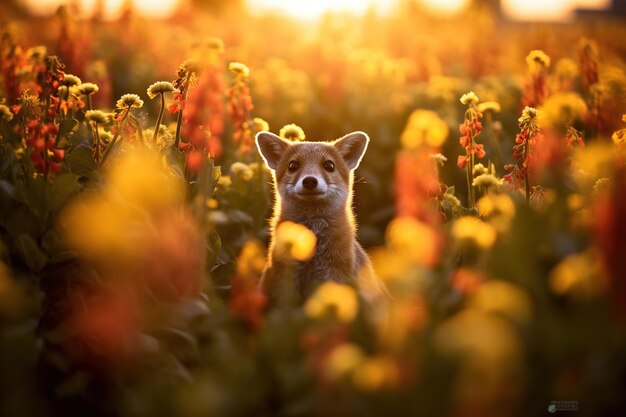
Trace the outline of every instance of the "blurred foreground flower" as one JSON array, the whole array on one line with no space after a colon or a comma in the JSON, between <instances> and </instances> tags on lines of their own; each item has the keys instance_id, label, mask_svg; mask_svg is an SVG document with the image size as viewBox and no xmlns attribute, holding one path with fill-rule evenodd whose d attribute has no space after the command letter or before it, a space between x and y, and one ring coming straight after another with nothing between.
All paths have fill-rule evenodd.
<instances>
[{"instance_id":1,"label":"blurred foreground flower","mask_svg":"<svg viewBox=\"0 0 626 417\"><path fill-rule=\"evenodd\" d=\"M102 189L86 193L66 209L61 220L68 246L77 252L87 271L95 271L99 280L74 289L76 293L94 302L74 304L71 322L78 337L89 345L90 349L100 350L104 356L113 360L119 356L119 352L133 353L133 338L140 337L137 332L158 316L157 311L159 303L176 303L198 294L202 283L203 248L201 232L190 214L183 209L184 189L182 182L164 166L158 154L149 152L144 148L136 147L122 153L109 166Z\"/></svg>"},{"instance_id":2,"label":"blurred foreground flower","mask_svg":"<svg viewBox=\"0 0 626 417\"><path fill-rule=\"evenodd\" d=\"M602 268L600 255L596 252L592 250L588 250L582 253L568 256L553 269L550 275L550 287L557 295L566 295L576 299L587 299L601 294L607 284L604 272Z\"/></svg>"},{"instance_id":3,"label":"blurred foreground flower","mask_svg":"<svg viewBox=\"0 0 626 417\"><path fill-rule=\"evenodd\" d=\"M352 380L356 387L364 391L377 391L381 390L392 389L397 385L399 378L399 370L396 362L392 357L380 355L365 360L354 370Z\"/></svg>"},{"instance_id":4,"label":"blurred foreground flower","mask_svg":"<svg viewBox=\"0 0 626 417\"><path fill-rule=\"evenodd\" d=\"M306 302L304 306L304 310L309 317L316 319L330 317L337 320L342 323L351 323L355 318L359 309L359 303L357 293L353 287L346 285L337 283L333 281L326 281L320 285Z\"/></svg>"},{"instance_id":5,"label":"blurred foreground flower","mask_svg":"<svg viewBox=\"0 0 626 417\"><path fill-rule=\"evenodd\" d=\"M517 415L517 406L525 391L525 364L520 338L511 324L501 317L471 307L453 316L442 324L437 330L434 337L435 346L443 353L460 361L460 369L457 375L451 402L451 407L455 415L480 415L489 416L494 415L493 410L498 410L497 415Z\"/></svg>"},{"instance_id":6,"label":"blurred foreground flower","mask_svg":"<svg viewBox=\"0 0 626 417\"><path fill-rule=\"evenodd\" d=\"M251 240L245 243L237 259L236 266L236 274L231 281L232 285L232 293L229 307L232 313L246 324L247 327L253 330L257 330L262 326L263 320L263 310L267 302L267 297L258 284L260 281L266 262L266 249L258 240Z\"/></svg>"},{"instance_id":7,"label":"blurred foreground flower","mask_svg":"<svg viewBox=\"0 0 626 417\"><path fill-rule=\"evenodd\" d=\"M493 225L498 232L502 233L508 230L516 211L514 202L508 194L486 194L477 202L477 208L480 214L483 218L487 219L489 223Z\"/></svg>"},{"instance_id":8,"label":"blurred foreground flower","mask_svg":"<svg viewBox=\"0 0 626 417\"><path fill-rule=\"evenodd\" d=\"M438 261L441 248L441 238L435 229L431 226L413 218L409 217L396 217L389 223L386 233L386 238L389 246L411 262L415 264L427 266L433 266Z\"/></svg>"},{"instance_id":9,"label":"blurred foreground flower","mask_svg":"<svg viewBox=\"0 0 626 417\"><path fill-rule=\"evenodd\" d=\"M285 254L294 259L300 261L307 261L314 255L317 239L314 233L305 226L301 224L288 221L284 221L277 226L275 234L275 249L280 253Z\"/></svg>"},{"instance_id":10,"label":"blurred foreground flower","mask_svg":"<svg viewBox=\"0 0 626 417\"><path fill-rule=\"evenodd\" d=\"M487 249L493 245L497 237L495 228L489 224L484 222L477 218L472 216L464 216L454 221L452 225L451 232L453 237L458 241L462 243L467 242L475 244L480 248Z\"/></svg>"}]
</instances>

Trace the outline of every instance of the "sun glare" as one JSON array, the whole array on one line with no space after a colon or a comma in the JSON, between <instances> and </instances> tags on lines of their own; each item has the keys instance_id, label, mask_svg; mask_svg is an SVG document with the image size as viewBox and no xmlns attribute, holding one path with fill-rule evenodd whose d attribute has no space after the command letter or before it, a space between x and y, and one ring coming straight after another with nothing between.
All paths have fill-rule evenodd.
<instances>
[{"instance_id":1,"label":"sun glare","mask_svg":"<svg viewBox=\"0 0 626 417\"><path fill-rule=\"evenodd\" d=\"M519 20L546 20L550 21L557 20L565 20L572 19L575 8L581 8L602 9L609 6L611 0L560 0L556 1L536 0L507 0L502 2L503 11L506 15Z\"/></svg>"},{"instance_id":2,"label":"sun glare","mask_svg":"<svg viewBox=\"0 0 626 417\"><path fill-rule=\"evenodd\" d=\"M298 1L288 0L248 0L249 9L254 13L273 12L284 14L298 18L307 19L316 18L327 12L339 12L362 13L373 7L380 11L388 9L392 4L397 3L397 0L302 0Z\"/></svg>"}]
</instances>

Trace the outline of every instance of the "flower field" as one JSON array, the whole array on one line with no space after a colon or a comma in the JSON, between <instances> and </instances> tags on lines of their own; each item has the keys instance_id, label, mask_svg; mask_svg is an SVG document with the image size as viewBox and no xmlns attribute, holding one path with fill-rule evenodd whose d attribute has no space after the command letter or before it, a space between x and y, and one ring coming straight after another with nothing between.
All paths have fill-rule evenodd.
<instances>
[{"instance_id":1,"label":"flower field","mask_svg":"<svg viewBox=\"0 0 626 417\"><path fill-rule=\"evenodd\" d=\"M434 16L416 2L400 1L389 13L327 14L313 21L249 12L243 2L188 2L168 18L150 20L127 8L119 18L85 17L72 5L51 16L33 16L16 1L0 6L0 416L534 416L549 413L589 416L623 415L626 410L626 108L625 16L582 16L569 23L514 22L475 2L460 15ZM358 129L372 139L355 176L354 202L359 238L392 296L383 318L374 318L353 286L326 281L302 304L288 294L273 304L258 286L265 264L273 202L272 175L255 147L255 134L266 129L292 141L333 140ZM286 222L276 230L275 244L295 262L305 262L315 254L316 236L304 226Z\"/></svg>"}]
</instances>

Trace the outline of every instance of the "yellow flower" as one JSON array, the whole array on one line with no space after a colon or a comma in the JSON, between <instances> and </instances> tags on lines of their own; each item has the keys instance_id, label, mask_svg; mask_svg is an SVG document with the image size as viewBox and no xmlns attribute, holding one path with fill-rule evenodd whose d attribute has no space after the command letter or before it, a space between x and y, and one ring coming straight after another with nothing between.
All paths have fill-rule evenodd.
<instances>
[{"instance_id":1,"label":"yellow flower","mask_svg":"<svg viewBox=\"0 0 626 417\"><path fill-rule=\"evenodd\" d=\"M134 94L125 94L118 100L116 104L116 108L120 109L141 108L144 103L138 95Z\"/></svg>"},{"instance_id":2,"label":"yellow flower","mask_svg":"<svg viewBox=\"0 0 626 417\"><path fill-rule=\"evenodd\" d=\"M571 92L566 93L556 93L547 98L541 107L542 115L542 124L548 127L554 128L563 127L567 125L571 125L574 121L581 120L587 111L587 106L581 95Z\"/></svg>"},{"instance_id":3,"label":"yellow flower","mask_svg":"<svg viewBox=\"0 0 626 417\"><path fill-rule=\"evenodd\" d=\"M536 123L536 120L541 118L542 115L540 111L532 107L526 106L522 112L522 116L517 120L521 124Z\"/></svg>"},{"instance_id":4,"label":"yellow flower","mask_svg":"<svg viewBox=\"0 0 626 417\"><path fill-rule=\"evenodd\" d=\"M532 50L526 58L526 61L529 67L532 71L536 71L550 66L550 57L546 53L541 50Z\"/></svg>"},{"instance_id":5,"label":"yellow flower","mask_svg":"<svg viewBox=\"0 0 626 417\"><path fill-rule=\"evenodd\" d=\"M460 100L461 103L465 105L476 104L480 101L479 100L476 94L472 91L471 90L470 92L463 94Z\"/></svg>"},{"instance_id":6,"label":"yellow flower","mask_svg":"<svg viewBox=\"0 0 626 417\"><path fill-rule=\"evenodd\" d=\"M99 87L96 84L92 83L81 83L79 87L78 88L78 92L82 95L88 96L89 95L97 93L99 91Z\"/></svg>"},{"instance_id":7,"label":"yellow flower","mask_svg":"<svg viewBox=\"0 0 626 417\"><path fill-rule=\"evenodd\" d=\"M348 375L358 367L363 361L365 357L363 350L357 345L350 343L344 343L334 348L329 355L324 365L324 372L329 379L334 380L338 380Z\"/></svg>"},{"instance_id":8,"label":"yellow flower","mask_svg":"<svg viewBox=\"0 0 626 417\"><path fill-rule=\"evenodd\" d=\"M8 122L12 120L14 116L9 107L3 104L0 104L0 118Z\"/></svg>"},{"instance_id":9,"label":"yellow flower","mask_svg":"<svg viewBox=\"0 0 626 417\"><path fill-rule=\"evenodd\" d=\"M520 348L519 339L511 325L500 318L475 308L469 308L451 317L438 327L434 337L435 346L442 352L456 357L460 354L470 363L492 370L502 370L503 366L508 367L521 359L522 352Z\"/></svg>"},{"instance_id":10,"label":"yellow flower","mask_svg":"<svg viewBox=\"0 0 626 417\"><path fill-rule=\"evenodd\" d=\"M181 181L164 169L160 156L156 153L145 151L140 148L134 148L127 154L113 165L107 174L110 186L110 190L127 201L142 207L158 208L165 204L171 204L175 202L182 202L184 191Z\"/></svg>"},{"instance_id":11,"label":"yellow flower","mask_svg":"<svg viewBox=\"0 0 626 417\"><path fill-rule=\"evenodd\" d=\"M574 174L574 178L582 185L587 184L590 189L598 178L605 177L612 177L612 167L615 160L616 154L614 145L604 142L597 141L590 144L584 148L576 148L573 154L574 158L573 168L575 169Z\"/></svg>"},{"instance_id":12,"label":"yellow flower","mask_svg":"<svg viewBox=\"0 0 626 417\"><path fill-rule=\"evenodd\" d=\"M69 243L89 257L101 259L108 259L116 256L122 259L136 257L138 248L135 240L137 230L143 230L148 213L157 214L182 206L184 198L184 185L180 179L172 175L163 167L159 155L141 148L135 148L127 152L121 152L120 157L111 163L105 175L106 182L101 192L86 193L84 197L71 204L64 214L63 220L67 227Z\"/></svg>"},{"instance_id":13,"label":"yellow flower","mask_svg":"<svg viewBox=\"0 0 626 417\"><path fill-rule=\"evenodd\" d=\"M475 163L472 173L474 177L475 177L479 175L486 174L488 173L488 168L486 167L481 163L477 163L476 165Z\"/></svg>"},{"instance_id":14,"label":"yellow flower","mask_svg":"<svg viewBox=\"0 0 626 417\"><path fill-rule=\"evenodd\" d=\"M473 179L472 185L476 187L489 187L494 186L496 187L502 185L503 180L499 179L495 176L491 174L480 174Z\"/></svg>"},{"instance_id":15,"label":"yellow flower","mask_svg":"<svg viewBox=\"0 0 626 417\"><path fill-rule=\"evenodd\" d=\"M249 127L253 132L268 131L269 131L269 124L264 119L257 117L256 117L252 119L252 120Z\"/></svg>"},{"instance_id":16,"label":"yellow flower","mask_svg":"<svg viewBox=\"0 0 626 417\"><path fill-rule=\"evenodd\" d=\"M460 242L472 242L483 248L490 248L494 243L497 236L495 228L491 225L482 221L475 217L471 216L463 216L455 221L452 226L451 232L453 237Z\"/></svg>"},{"instance_id":17,"label":"yellow flower","mask_svg":"<svg viewBox=\"0 0 626 417\"><path fill-rule=\"evenodd\" d=\"M305 226L301 224L288 221L283 221L277 227L275 233L275 249L280 253L285 254L299 261L307 261L314 255L317 239L314 233Z\"/></svg>"},{"instance_id":18,"label":"yellow flower","mask_svg":"<svg viewBox=\"0 0 626 417\"><path fill-rule=\"evenodd\" d=\"M531 301L526 291L508 282L497 280L491 280L484 283L472 297L469 302L470 306L488 313L492 313L501 314L514 320L519 323L525 323L530 319L531 313Z\"/></svg>"},{"instance_id":19,"label":"yellow flower","mask_svg":"<svg viewBox=\"0 0 626 417\"><path fill-rule=\"evenodd\" d=\"M91 121L98 124L103 124L107 123L108 118L106 114L103 112L99 110L88 110L85 114L85 118L89 121Z\"/></svg>"},{"instance_id":20,"label":"yellow flower","mask_svg":"<svg viewBox=\"0 0 626 417\"><path fill-rule=\"evenodd\" d=\"M494 101L489 101L478 104L477 109L479 112L484 113L488 111L496 112L500 112L501 108L500 104Z\"/></svg>"},{"instance_id":21,"label":"yellow flower","mask_svg":"<svg viewBox=\"0 0 626 417\"><path fill-rule=\"evenodd\" d=\"M306 137L304 132L302 128L295 124L289 124L282 127L279 132L279 136L285 139L296 141L304 141Z\"/></svg>"},{"instance_id":22,"label":"yellow flower","mask_svg":"<svg viewBox=\"0 0 626 417\"><path fill-rule=\"evenodd\" d=\"M353 321L358 313L359 305L359 301L355 289L347 285L340 284L333 281L326 281L320 285L304 305L304 309L307 316L316 319L330 316L342 323L349 323Z\"/></svg>"},{"instance_id":23,"label":"yellow flower","mask_svg":"<svg viewBox=\"0 0 626 417\"><path fill-rule=\"evenodd\" d=\"M398 366L394 360L387 356L376 356L365 360L354 370L352 380L356 387L364 391L376 391L393 387L397 382L399 374Z\"/></svg>"},{"instance_id":24,"label":"yellow flower","mask_svg":"<svg viewBox=\"0 0 626 417\"><path fill-rule=\"evenodd\" d=\"M26 55L29 59L34 60L38 60L42 59L46 56L47 52L47 48L44 46L39 46L31 47L26 51Z\"/></svg>"},{"instance_id":25,"label":"yellow flower","mask_svg":"<svg viewBox=\"0 0 626 417\"><path fill-rule=\"evenodd\" d=\"M79 86L82 82L79 77L76 76L72 74L65 74L62 82L63 84L64 85L68 87Z\"/></svg>"},{"instance_id":26,"label":"yellow flower","mask_svg":"<svg viewBox=\"0 0 626 417\"><path fill-rule=\"evenodd\" d=\"M555 66L555 74L562 79L571 79L575 78L578 74L578 67L577 63L573 60L569 58L563 58L558 60Z\"/></svg>"},{"instance_id":27,"label":"yellow flower","mask_svg":"<svg viewBox=\"0 0 626 417\"><path fill-rule=\"evenodd\" d=\"M595 250L588 250L582 253L568 256L555 267L552 271L549 279L550 287L557 295L568 295L574 298L581 299L587 299L599 295L604 289L606 284L606 280L601 263L600 255Z\"/></svg>"},{"instance_id":28,"label":"yellow flower","mask_svg":"<svg viewBox=\"0 0 626 417\"><path fill-rule=\"evenodd\" d=\"M448 137L449 129L445 121L440 118L434 111L419 109L413 112L410 116L400 138L402 146L406 149L412 149L424 145L432 147L438 147L442 145Z\"/></svg>"},{"instance_id":29,"label":"yellow flower","mask_svg":"<svg viewBox=\"0 0 626 417\"><path fill-rule=\"evenodd\" d=\"M176 90L172 83L167 81L158 81L149 86L147 90L147 94L150 99L154 99L157 95L166 93L167 92L172 92Z\"/></svg>"},{"instance_id":30,"label":"yellow flower","mask_svg":"<svg viewBox=\"0 0 626 417\"><path fill-rule=\"evenodd\" d=\"M237 276L243 279L254 280L258 280L264 270L266 263L266 251L264 246L257 240L249 240L244 245L237 259L236 264Z\"/></svg>"},{"instance_id":31,"label":"yellow flower","mask_svg":"<svg viewBox=\"0 0 626 417\"><path fill-rule=\"evenodd\" d=\"M511 218L515 215L515 206L511 198L506 194L487 194L480 199L477 204L477 208L481 216L488 217L496 215L502 215Z\"/></svg>"},{"instance_id":32,"label":"yellow flower","mask_svg":"<svg viewBox=\"0 0 626 417\"><path fill-rule=\"evenodd\" d=\"M393 249L410 261L422 265L432 265L438 257L439 251L439 237L436 231L430 226L411 217L396 217L389 223L386 233L387 242Z\"/></svg>"},{"instance_id":33,"label":"yellow flower","mask_svg":"<svg viewBox=\"0 0 626 417\"><path fill-rule=\"evenodd\" d=\"M242 63L236 62L231 62L228 67L229 71L233 72L236 76L241 76L245 78L249 76L250 71L249 67Z\"/></svg>"}]
</instances>

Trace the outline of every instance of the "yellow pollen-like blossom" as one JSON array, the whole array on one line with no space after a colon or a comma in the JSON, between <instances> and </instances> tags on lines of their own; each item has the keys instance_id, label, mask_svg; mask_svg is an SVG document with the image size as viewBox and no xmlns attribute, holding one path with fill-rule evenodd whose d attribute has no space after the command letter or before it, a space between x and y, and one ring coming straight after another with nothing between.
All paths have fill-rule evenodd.
<instances>
[{"instance_id":1,"label":"yellow pollen-like blossom","mask_svg":"<svg viewBox=\"0 0 626 417\"><path fill-rule=\"evenodd\" d=\"M311 297L306 302L304 308L306 315L312 318L318 319L330 316L342 323L351 323L355 318L359 309L359 300L355 289L349 286L332 281L326 281L318 287Z\"/></svg>"}]
</instances>

